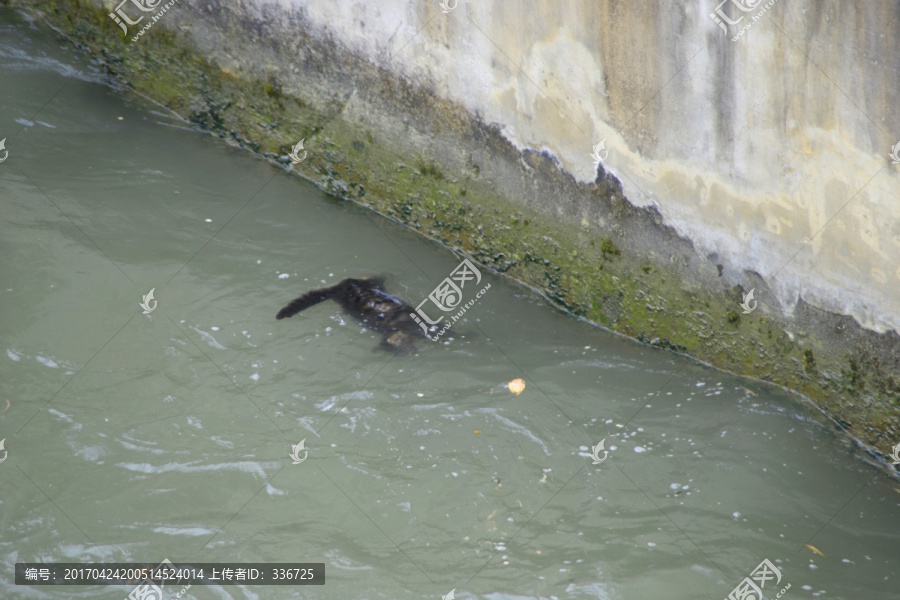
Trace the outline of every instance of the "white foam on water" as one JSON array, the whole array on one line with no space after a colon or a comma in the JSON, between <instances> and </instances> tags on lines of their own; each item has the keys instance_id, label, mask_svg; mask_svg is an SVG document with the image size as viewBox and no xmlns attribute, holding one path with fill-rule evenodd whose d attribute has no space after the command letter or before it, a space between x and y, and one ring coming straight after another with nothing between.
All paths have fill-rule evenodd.
<instances>
[{"instance_id":1,"label":"white foam on water","mask_svg":"<svg viewBox=\"0 0 900 600\"><path fill-rule=\"evenodd\" d=\"M210 333L201 330L195 327L190 327L195 331L200 334L202 339L209 345L217 349L227 350L227 348L219 343Z\"/></svg>"},{"instance_id":2,"label":"white foam on water","mask_svg":"<svg viewBox=\"0 0 900 600\"><path fill-rule=\"evenodd\" d=\"M268 477L259 462L240 461L238 462L200 465L185 463L169 463L162 465L153 465L146 463L125 463L121 462L116 465L132 472L148 474L158 474L170 472L191 473L225 471L235 470L255 475L264 479Z\"/></svg>"},{"instance_id":3,"label":"white foam on water","mask_svg":"<svg viewBox=\"0 0 900 600\"><path fill-rule=\"evenodd\" d=\"M287 491L276 488L269 483L267 483L266 488L267 493L272 496L277 496L286 495Z\"/></svg>"},{"instance_id":4,"label":"white foam on water","mask_svg":"<svg viewBox=\"0 0 900 600\"><path fill-rule=\"evenodd\" d=\"M212 436L210 439L218 444L222 446L230 449L234 448L234 443L230 441L221 438L217 436Z\"/></svg>"},{"instance_id":5,"label":"white foam on water","mask_svg":"<svg viewBox=\"0 0 900 600\"><path fill-rule=\"evenodd\" d=\"M52 368L57 368L60 366L56 362L51 359L41 356L37 356L36 359L37 361L46 366Z\"/></svg>"},{"instance_id":6,"label":"white foam on water","mask_svg":"<svg viewBox=\"0 0 900 600\"><path fill-rule=\"evenodd\" d=\"M495 412L494 409L481 409L476 412L486 412L490 414L513 431L521 434L538 444L542 449L546 456L550 456L549 450L543 441L542 441L529 430L525 427L516 423L511 420L504 417Z\"/></svg>"},{"instance_id":7,"label":"white foam on water","mask_svg":"<svg viewBox=\"0 0 900 600\"><path fill-rule=\"evenodd\" d=\"M160 526L153 529L154 532L169 535L176 535L195 536L195 537L208 535L214 533L213 531L205 528L199 527L184 528L167 526Z\"/></svg>"}]
</instances>

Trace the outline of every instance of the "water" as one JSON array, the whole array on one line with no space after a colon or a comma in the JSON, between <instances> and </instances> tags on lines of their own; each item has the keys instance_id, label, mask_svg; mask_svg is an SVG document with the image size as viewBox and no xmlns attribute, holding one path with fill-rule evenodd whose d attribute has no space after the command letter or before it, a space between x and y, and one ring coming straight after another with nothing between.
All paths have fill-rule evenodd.
<instances>
[{"instance_id":1,"label":"water","mask_svg":"<svg viewBox=\"0 0 900 600\"><path fill-rule=\"evenodd\" d=\"M380 339L326 303L283 322L273 319L280 306L310 288L351 276L387 273L387 289L415 305L459 263L450 252L354 205L327 198L303 180L189 128L141 99L112 90L90 62L7 10L0 13L0 129L10 156L0 167L0 255L0 432L9 455L0 470L0 598L125 598L130 587L16 587L12 582L15 562L267 562L325 562L325 587L193 586L183 599L386 599L439 598L454 588L456 599L722 599L766 557L781 570L781 582L764 588L770 598L789 583L785 598L896 599L900 566L900 486L865 463L816 411L791 395L637 345L561 314L527 289L485 272L490 289L451 331L449 344L422 343L414 356L396 357L372 350ZM309 459L294 466L288 453L304 438ZM147 316L137 304L153 287L158 307ZM603 439L608 459L594 466L589 453ZM505 383L521 376L526 390L514 396Z\"/></svg>"}]
</instances>

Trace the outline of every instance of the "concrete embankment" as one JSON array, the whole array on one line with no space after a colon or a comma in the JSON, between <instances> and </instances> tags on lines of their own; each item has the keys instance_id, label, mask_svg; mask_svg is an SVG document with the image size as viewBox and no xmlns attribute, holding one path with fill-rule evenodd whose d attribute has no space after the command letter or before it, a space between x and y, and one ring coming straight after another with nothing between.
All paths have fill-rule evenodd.
<instances>
[{"instance_id":1,"label":"concrete embankment","mask_svg":"<svg viewBox=\"0 0 900 600\"><path fill-rule=\"evenodd\" d=\"M309 157L294 168L327 191L372 208L543 292L552 302L586 319L660 348L679 350L722 369L771 381L807 396L872 453L886 455L900 437L900 167L888 155L900 138L896 93L900 86L900 46L889 43L900 25L900 4L834 0L813 5L784 2L736 2L691 4L594 2L528 3L511 11L499 2L311 2L160 2L144 13L134 2L5 0L56 27L124 83L222 138L287 164L287 153L302 138ZM748 315L740 305L751 288L758 306Z\"/></svg>"}]
</instances>

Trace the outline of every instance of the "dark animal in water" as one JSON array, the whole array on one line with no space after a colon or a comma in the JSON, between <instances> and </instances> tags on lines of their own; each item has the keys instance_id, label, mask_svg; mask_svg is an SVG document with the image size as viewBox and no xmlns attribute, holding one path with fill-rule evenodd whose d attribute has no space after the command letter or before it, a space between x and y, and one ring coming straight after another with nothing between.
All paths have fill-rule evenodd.
<instances>
[{"instance_id":1,"label":"dark animal in water","mask_svg":"<svg viewBox=\"0 0 900 600\"><path fill-rule=\"evenodd\" d=\"M312 306L328 300L334 300L348 313L352 315L366 326L383 333L384 337L377 348L397 353L408 353L415 350L414 342L418 338L425 338L425 333L411 316L415 309L398 298L382 290L384 281L379 278L356 279L348 278L330 287L310 291L289 303L277 313L276 318L281 319L292 316Z\"/></svg>"}]
</instances>

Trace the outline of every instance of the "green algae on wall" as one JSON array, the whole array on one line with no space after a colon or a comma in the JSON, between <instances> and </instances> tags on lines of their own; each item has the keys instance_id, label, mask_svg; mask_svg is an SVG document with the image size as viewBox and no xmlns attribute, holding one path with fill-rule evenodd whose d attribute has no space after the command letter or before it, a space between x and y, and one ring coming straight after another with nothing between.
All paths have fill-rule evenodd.
<instances>
[{"instance_id":1,"label":"green algae on wall","mask_svg":"<svg viewBox=\"0 0 900 600\"><path fill-rule=\"evenodd\" d=\"M210 30L189 36L178 29L176 12L132 44L99 4L82 0L32 3L16 0L13 4L41 14L82 50L92 53L121 84L165 106L200 128L286 166L291 145L303 138L310 155L294 169L330 193L354 201L467 254L482 264L538 289L559 308L655 347L679 351L721 368L770 381L804 394L873 452L883 452L900 437L900 341L894 333L878 334L862 329L853 319L815 309L801 300L788 317L777 307L748 314L736 312L746 290L728 283L714 257L699 257L691 244L665 225L656 210L632 206L616 179L600 167L593 183L579 183L547 154L514 149L499 129L434 94L425 86L408 81L353 55L333 40L318 35L299 19L290 22L306 48L301 61L279 64L287 43L260 33L265 26L222 6ZM262 55L239 58L214 51L216 38L250 39L255 31Z\"/></svg>"}]
</instances>

